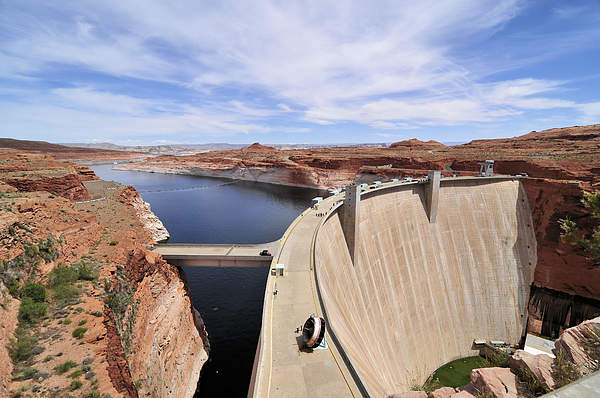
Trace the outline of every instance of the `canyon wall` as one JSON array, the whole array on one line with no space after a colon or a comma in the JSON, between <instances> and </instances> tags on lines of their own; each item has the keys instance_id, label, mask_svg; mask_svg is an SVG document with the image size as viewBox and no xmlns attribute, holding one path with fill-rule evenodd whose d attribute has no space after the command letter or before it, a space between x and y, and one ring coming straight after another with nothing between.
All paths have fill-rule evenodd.
<instances>
[{"instance_id":1,"label":"canyon wall","mask_svg":"<svg viewBox=\"0 0 600 398\"><path fill-rule=\"evenodd\" d=\"M359 235L355 265L351 262L338 212L325 221L318 234L315 245L315 267L329 321L363 380L373 396L384 396L399 391L407 391L415 384L421 384L436 368L453 359L478 354L470 348L474 339L488 339L519 343L526 326L528 295L537 260L536 239L526 192L519 180L453 179L443 179L439 193L439 205L436 223L430 223L426 212L424 184L406 185L363 194L360 204Z\"/></svg>"},{"instance_id":2,"label":"canyon wall","mask_svg":"<svg viewBox=\"0 0 600 398\"><path fill-rule=\"evenodd\" d=\"M138 303L133 330L131 345L134 353L129 359L129 365L133 379L143 381L143 392L153 397L161 398L172 397L190 398L194 396L202 367L208 359L209 344L203 322L198 312L193 308L191 295L183 269L167 264L160 255L139 247L130 252L127 266L128 272L135 285L134 303Z\"/></svg>"},{"instance_id":3,"label":"canyon wall","mask_svg":"<svg viewBox=\"0 0 600 398\"><path fill-rule=\"evenodd\" d=\"M137 218L151 234L152 238L155 242L162 242L168 240L171 236L160 219L152 212L150 203L144 201L136 190L131 185L121 190L119 195L125 202L129 204L135 209Z\"/></svg>"},{"instance_id":4,"label":"canyon wall","mask_svg":"<svg viewBox=\"0 0 600 398\"><path fill-rule=\"evenodd\" d=\"M34 365L41 374L55 374L55 366L70 359L79 365L85 359L94 373L79 379L78 396L86 396L96 390L102 394L134 398L140 396L169 397L193 397L197 386L201 369L208 358L208 340L202 319L192 305L192 298L183 272L146 248L161 237L148 231L147 224L154 225L159 233L162 226L132 187L105 190L107 197L97 201L71 202L88 197L88 192L81 181L97 178L87 168L65 163L58 164L53 158L44 155L7 153L0 156L0 254L4 260L0 266L0 276L14 284L10 293L18 295L18 289L26 280L43 283L48 291L47 318L30 326L32 335L36 335L35 348L28 361L21 361L14 371L7 347L18 323L19 300L10 297L9 289L0 282L0 396L7 396L23 388L32 388L28 380L12 379L13 374ZM67 267L87 265L95 276L73 282L72 289L79 296L66 309L54 299L48 275L59 263ZM58 375L34 381L40 394L53 396L70 388L71 378ZM72 329L85 324L86 330L81 339L76 339ZM17 261L29 247L29 260ZM52 254L43 258L36 253ZM32 264L25 269L20 264ZM63 322L66 316L73 322Z\"/></svg>"}]
</instances>

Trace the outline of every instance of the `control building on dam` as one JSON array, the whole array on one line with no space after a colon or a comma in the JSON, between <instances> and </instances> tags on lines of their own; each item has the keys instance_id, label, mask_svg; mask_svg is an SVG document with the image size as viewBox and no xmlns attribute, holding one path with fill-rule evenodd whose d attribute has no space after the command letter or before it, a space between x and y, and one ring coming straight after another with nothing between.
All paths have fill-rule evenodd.
<instances>
[{"instance_id":1,"label":"control building on dam","mask_svg":"<svg viewBox=\"0 0 600 398\"><path fill-rule=\"evenodd\" d=\"M535 235L528 201L519 177L495 177L439 178L439 172L431 172L427 183L397 184L371 190L353 186L347 188L345 202L320 223L314 245L314 260L317 283L328 325L341 344L351 366L370 395L376 397L410 390L414 384L420 385L440 366L452 360L478 354L472 350L473 339L499 340L518 344L525 334L528 296L537 260Z\"/></svg>"}]
</instances>

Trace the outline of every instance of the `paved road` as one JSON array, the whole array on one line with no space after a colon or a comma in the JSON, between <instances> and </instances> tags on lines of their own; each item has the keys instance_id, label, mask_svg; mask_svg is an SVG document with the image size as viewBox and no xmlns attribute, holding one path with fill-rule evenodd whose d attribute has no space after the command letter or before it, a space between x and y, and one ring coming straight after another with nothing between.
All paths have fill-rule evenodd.
<instances>
[{"instance_id":1,"label":"paved road","mask_svg":"<svg viewBox=\"0 0 600 398\"><path fill-rule=\"evenodd\" d=\"M263 315L263 326L256 382L250 395L257 397L345 397L360 396L348 370L331 340L326 333L327 349L309 350L303 348L301 333L297 333L296 329L303 324L311 314L322 315L322 310L318 302L312 266L312 244L316 229L325 218L316 216L317 212L324 212L341 197L335 197L324 200L317 211L309 210L303 213L289 229L284 237L280 251L274 262L285 264L285 276L277 276L272 272L268 280Z\"/></svg>"}]
</instances>

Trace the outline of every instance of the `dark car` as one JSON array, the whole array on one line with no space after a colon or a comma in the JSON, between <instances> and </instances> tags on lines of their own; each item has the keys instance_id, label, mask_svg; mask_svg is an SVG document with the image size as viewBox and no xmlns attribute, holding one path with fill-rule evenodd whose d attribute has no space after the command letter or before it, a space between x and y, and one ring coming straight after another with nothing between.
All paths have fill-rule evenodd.
<instances>
[{"instance_id":1,"label":"dark car","mask_svg":"<svg viewBox=\"0 0 600 398\"><path fill-rule=\"evenodd\" d=\"M271 253L267 252L269 251L265 249L266 250L262 250L259 254L259 255L264 256L271 256Z\"/></svg>"}]
</instances>

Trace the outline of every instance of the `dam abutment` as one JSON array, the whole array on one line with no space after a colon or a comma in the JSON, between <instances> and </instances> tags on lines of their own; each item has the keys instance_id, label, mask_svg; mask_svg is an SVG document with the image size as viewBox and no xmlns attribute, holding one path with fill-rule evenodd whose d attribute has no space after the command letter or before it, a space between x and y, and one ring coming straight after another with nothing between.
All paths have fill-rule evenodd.
<instances>
[{"instance_id":1,"label":"dam abutment","mask_svg":"<svg viewBox=\"0 0 600 398\"><path fill-rule=\"evenodd\" d=\"M432 213L426 184L402 184L365 192L360 200L359 235L357 235L354 262L349 251L342 220L343 211L336 211L323 221L315 242L315 270L329 323L350 361L374 397L409 390L414 383L422 384L429 375L442 364L461 357L473 355L472 339L490 339L518 343L524 333L527 321L527 302L536 262L536 243L527 196L518 178L502 178L448 178L439 180L437 212Z\"/></svg>"}]
</instances>

